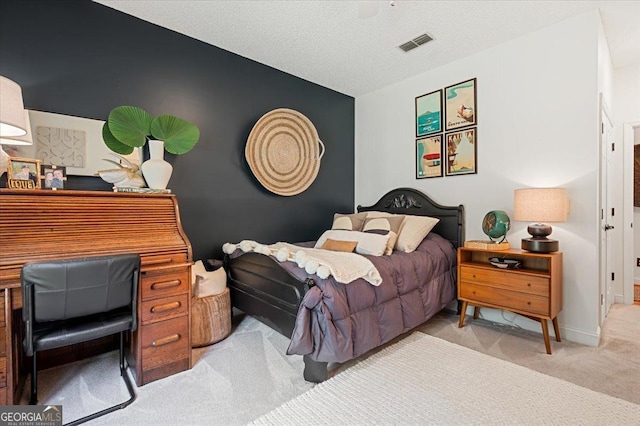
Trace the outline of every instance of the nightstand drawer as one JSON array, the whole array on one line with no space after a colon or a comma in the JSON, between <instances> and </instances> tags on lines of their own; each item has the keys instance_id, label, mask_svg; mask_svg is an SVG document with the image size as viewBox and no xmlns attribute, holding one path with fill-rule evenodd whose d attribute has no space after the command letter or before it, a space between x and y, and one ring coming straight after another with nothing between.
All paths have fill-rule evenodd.
<instances>
[{"instance_id":1,"label":"nightstand drawer","mask_svg":"<svg viewBox=\"0 0 640 426\"><path fill-rule=\"evenodd\" d=\"M471 283L462 281L459 286L460 298L466 300L470 303L488 304L500 308L518 311L527 314L533 314L545 316L549 315L549 298L530 294L522 293L509 290Z\"/></svg>"},{"instance_id":2,"label":"nightstand drawer","mask_svg":"<svg viewBox=\"0 0 640 426\"><path fill-rule=\"evenodd\" d=\"M519 272L511 271L493 270L485 268L478 268L471 266L461 265L461 280L490 285L491 286L519 292L527 293L535 295L546 296L549 294L550 282L549 278L526 274Z\"/></svg>"}]
</instances>

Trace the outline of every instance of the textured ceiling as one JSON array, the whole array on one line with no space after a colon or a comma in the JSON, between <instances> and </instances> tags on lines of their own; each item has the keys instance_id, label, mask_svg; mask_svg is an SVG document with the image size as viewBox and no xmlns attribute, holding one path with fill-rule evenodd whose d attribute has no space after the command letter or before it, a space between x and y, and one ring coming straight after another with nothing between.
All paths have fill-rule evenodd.
<instances>
[{"instance_id":1,"label":"textured ceiling","mask_svg":"<svg viewBox=\"0 0 640 426\"><path fill-rule=\"evenodd\" d=\"M619 67L640 63L640 1L422 1L396 0L393 7L388 0L377 0L378 10L374 16L364 19L358 17L358 6L377 2L301 0L276 1L130 0L94 0L102 4L332 89L355 97L378 89L577 15L596 9L600 10L614 66ZM426 32L435 40L407 53L402 52L397 46Z\"/></svg>"}]
</instances>

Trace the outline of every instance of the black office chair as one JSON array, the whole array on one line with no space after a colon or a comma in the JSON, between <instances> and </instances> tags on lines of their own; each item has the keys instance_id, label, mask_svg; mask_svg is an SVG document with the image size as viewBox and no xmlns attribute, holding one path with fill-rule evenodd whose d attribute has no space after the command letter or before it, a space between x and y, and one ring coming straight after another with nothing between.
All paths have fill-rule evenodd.
<instances>
[{"instance_id":1,"label":"black office chair","mask_svg":"<svg viewBox=\"0 0 640 426\"><path fill-rule=\"evenodd\" d=\"M76 425L125 407L132 403L136 397L124 363L124 331L135 331L137 324L137 299L140 264L140 256L136 254L127 254L54 261L27 263L22 269L21 276L23 303L23 319L25 330L23 346L27 356L33 356L30 405L37 404L37 352L83 342L120 333L120 373L126 384L130 397L127 401L69 423Z\"/></svg>"}]
</instances>

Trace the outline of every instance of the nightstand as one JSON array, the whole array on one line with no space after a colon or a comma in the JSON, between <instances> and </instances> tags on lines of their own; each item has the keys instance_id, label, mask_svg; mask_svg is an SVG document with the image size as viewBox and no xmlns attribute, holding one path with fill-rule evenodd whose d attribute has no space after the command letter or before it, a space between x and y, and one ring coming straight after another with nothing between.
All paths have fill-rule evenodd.
<instances>
[{"instance_id":1,"label":"nightstand","mask_svg":"<svg viewBox=\"0 0 640 426\"><path fill-rule=\"evenodd\" d=\"M473 318L477 319L480 306L510 311L540 322L547 353L551 355L548 320L552 321L557 342L561 341L557 317L562 308L562 252L544 253L527 252L518 249L500 250L490 250L467 248L458 248L458 299L463 302L458 326L463 327L467 304L475 306ZM521 266L517 269L501 269L494 266L489 262L489 257L504 257L521 261Z\"/></svg>"}]
</instances>

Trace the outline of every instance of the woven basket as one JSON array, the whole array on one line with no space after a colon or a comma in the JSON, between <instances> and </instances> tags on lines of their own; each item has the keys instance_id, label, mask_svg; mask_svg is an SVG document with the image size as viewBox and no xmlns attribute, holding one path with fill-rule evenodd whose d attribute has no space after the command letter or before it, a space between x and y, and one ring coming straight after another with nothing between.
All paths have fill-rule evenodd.
<instances>
[{"instance_id":1,"label":"woven basket","mask_svg":"<svg viewBox=\"0 0 640 426\"><path fill-rule=\"evenodd\" d=\"M311 185L317 176L321 159L324 154L324 146L313 123L299 111L283 108L270 111L262 116L255 124L248 138L245 149L245 157L251 170L259 182L268 190L278 195L289 196L301 193Z\"/></svg>"},{"instance_id":2,"label":"woven basket","mask_svg":"<svg viewBox=\"0 0 640 426\"><path fill-rule=\"evenodd\" d=\"M636 302L640 302L640 285L636 284L634 284L634 301Z\"/></svg>"},{"instance_id":3,"label":"woven basket","mask_svg":"<svg viewBox=\"0 0 640 426\"><path fill-rule=\"evenodd\" d=\"M225 338L230 334L231 328L231 312L230 293L227 287L224 292L214 295L201 298L192 297L191 310L191 333L192 347L199 347L209 345L217 342Z\"/></svg>"}]
</instances>

